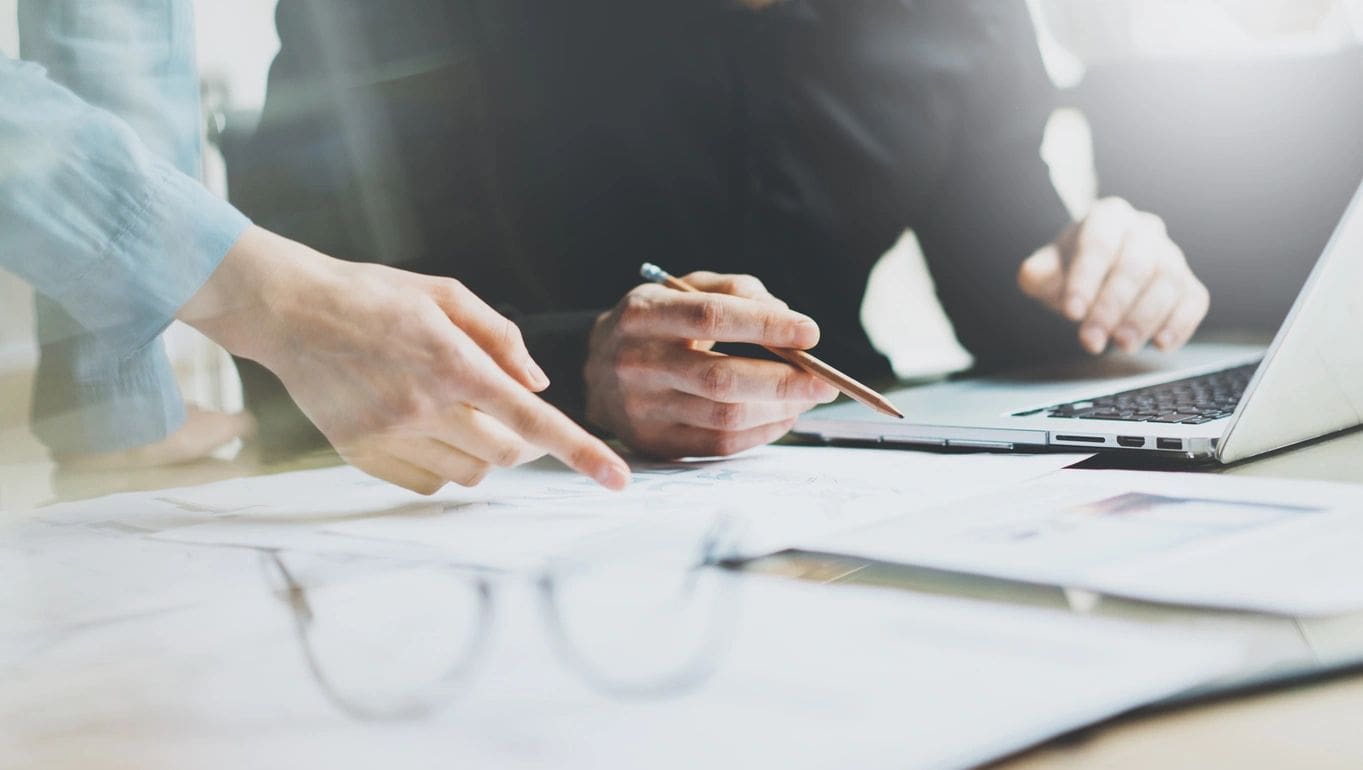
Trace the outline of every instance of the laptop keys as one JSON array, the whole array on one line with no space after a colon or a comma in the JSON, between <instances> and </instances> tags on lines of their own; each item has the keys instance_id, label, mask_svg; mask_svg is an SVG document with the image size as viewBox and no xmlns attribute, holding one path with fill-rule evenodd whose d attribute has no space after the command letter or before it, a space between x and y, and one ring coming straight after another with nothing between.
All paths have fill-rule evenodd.
<instances>
[{"instance_id":1,"label":"laptop keys","mask_svg":"<svg viewBox=\"0 0 1363 770\"><path fill-rule=\"evenodd\" d=\"M1073 418L1091 420L1177 424L1202 424L1231 415L1258 366L1256 363L1107 396L1018 413L1013 416L1029 416L1041 414L1054 418Z\"/></svg>"}]
</instances>

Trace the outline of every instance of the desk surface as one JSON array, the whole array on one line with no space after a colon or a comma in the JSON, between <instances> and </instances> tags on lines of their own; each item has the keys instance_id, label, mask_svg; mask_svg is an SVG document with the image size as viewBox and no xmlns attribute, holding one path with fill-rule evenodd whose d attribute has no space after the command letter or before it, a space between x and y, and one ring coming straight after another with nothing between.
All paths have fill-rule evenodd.
<instances>
[{"instance_id":1,"label":"desk surface","mask_svg":"<svg viewBox=\"0 0 1363 770\"><path fill-rule=\"evenodd\" d=\"M1356 768L1363 764L1363 734L1355 723L1363 713L1363 675L1353 675L1333 680L1117 720L1050 743L995 765L1010 770L1089 768L1121 769L1233 767L1244 769L1296 767L1329 768ZM1222 470L1228 475L1363 483L1363 430L1358 430ZM816 561L793 556L766 563L764 569L831 581L862 582L860 564ZM883 579L868 577L865 582L885 583Z\"/></svg>"},{"instance_id":2,"label":"desk surface","mask_svg":"<svg viewBox=\"0 0 1363 770\"><path fill-rule=\"evenodd\" d=\"M1088 731L1074 742L1048 745L998 766L1013 770L1059 768L1235 767L1239 768L1326 767L1355 768L1363 764L1363 731L1357 730L1357 719L1363 715L1363 674L1320 684L1267 693L1130 720ZM1363 482L1363 431L1357 431L1229 468L1224 473L1251 476L1353 482Z\"/></svg>"},{"instance_id":3,"label":"desk surface","mask_svg":"<svg viewBox=\"0 0 1363 770\"><path fill-rule=\"evenodd\" d=\"M998 767L1032 770L1042 768L1121 768L1234 766L1239 768L1322 767L1358 767L1363 760L1363 733L1352 724L1363 711L1363 674L1317 684L1119 720L1046 745L1000 763ZM282 469L278 467L265 468L246 455L233 461L211 461L189 467L132 474L54 474L49 464L21 451L26 439L21 428L0 432L0 445L8 449L0 459L0 494L6 495L4 508L59 497L76 498L122 490L197 483ZM1229 474L1270 477L1363 482L1363 431L1357 431L1225 470ZM767 564L766 569L816 579L846 579L847 568L828 573L826 565L800 563L798 555ZM313 467L333 463L335 458L321 455L300 460L292 467Z\"/></svg>"}]
</instances>

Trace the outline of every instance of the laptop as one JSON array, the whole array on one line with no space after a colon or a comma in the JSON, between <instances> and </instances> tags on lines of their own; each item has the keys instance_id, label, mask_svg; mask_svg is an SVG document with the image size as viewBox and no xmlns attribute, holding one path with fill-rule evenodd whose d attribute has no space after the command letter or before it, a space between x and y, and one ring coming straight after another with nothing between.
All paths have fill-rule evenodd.
<instances>
[{"instance_id":1,"label":"laptop","mask_svg":"<svg viewBox=\"0 0 1363 770\"><path fill-rule=\"evenodd\" d=\"M886 395L906 418L885 417L851 401L812 410L797 423L794 433L830 442L874 442L889 446L961 448L1012 451L1052 449L1148 453L1174 460L1232 463L1363 424L1363 189L1358 190L1269 348L1195 343L1175 353L1112 354L1083 361L898 390Z\"/></svg>"}]
</instances>

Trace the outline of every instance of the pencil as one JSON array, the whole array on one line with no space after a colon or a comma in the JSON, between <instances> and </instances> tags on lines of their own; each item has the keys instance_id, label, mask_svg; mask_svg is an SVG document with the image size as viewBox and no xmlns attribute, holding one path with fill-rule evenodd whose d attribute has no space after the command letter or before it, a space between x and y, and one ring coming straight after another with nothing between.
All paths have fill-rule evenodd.
<instances>
[{"instance_id":1,"label":"pencil","mask_svg":"<svg viewBox=\"0 0 1363 770\"><path fill-rule=\"evenodd\" d=\"M881 394L835 368L804 350L763 346L767 350L788 362L822 379L850 398L880 413L902 419L904 415ZM673 289L688 292L701 292L698 289L651 263L644 263L639 270L645 280L665 285Z\"/></svg>"}]
</instances>

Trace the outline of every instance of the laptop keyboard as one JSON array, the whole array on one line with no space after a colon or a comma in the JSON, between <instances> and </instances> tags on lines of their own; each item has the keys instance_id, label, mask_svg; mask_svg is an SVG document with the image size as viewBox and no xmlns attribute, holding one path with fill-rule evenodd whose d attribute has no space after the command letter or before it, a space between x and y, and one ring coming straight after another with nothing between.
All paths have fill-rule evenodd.
<instances>
[{"instance_id":1,"label":"laptop keyboard","mask_svg":"<svg viewBox=\"0 0 1363 770\"><path fill-rule=\"evenodd\" d=\"M1259 364L1254 363L1180 380L1128 391L1089 400L1080 401L1018 413L1013 416L1032 416L1042 414L1055 418L1163 423L1200 424L1231 416Z\"/></svg>"}]
</instances>

